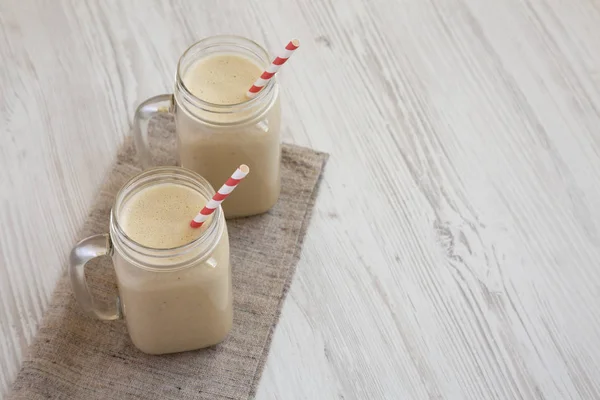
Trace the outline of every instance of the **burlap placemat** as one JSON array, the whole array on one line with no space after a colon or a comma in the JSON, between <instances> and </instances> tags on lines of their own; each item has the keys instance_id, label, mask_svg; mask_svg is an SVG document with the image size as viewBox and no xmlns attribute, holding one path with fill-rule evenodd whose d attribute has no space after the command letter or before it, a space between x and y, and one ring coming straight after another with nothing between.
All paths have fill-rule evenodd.
<instances>
[{"instance_id":1,"label":"burlap placemat","mask_svg":"<svg viewBox=\"0 0 600 400\"><path fill-rule=\"evenodd\" d=\"M128 337L124 321L104 322L91 319L83 315L73 296L67 275L61 278L36 337L25 358L8 399L100 399L104 400L143 399L247 399L253 397L265 363L273 333L298 260L303 238L310 218L319 180L327 155L309 149L283 144L282 167L282 194L276 206L265 215L228 221L233 273L234 305L234 324L231 332L223 343L208 349L161 356L145 355L135 348ZM119 152L117 161L101 191L85 224L81 237L108 231L109 212L117 192L123 183L140 171L129 138ZM107 298L114 295L115 285L114 273L108 262L99 262L86 270L86 274L93 283L95 294ZM163 138L155 144L157 153L174 146L172 119L162 119L154 125L153 136Z\"/></svg>"}]
</instances>

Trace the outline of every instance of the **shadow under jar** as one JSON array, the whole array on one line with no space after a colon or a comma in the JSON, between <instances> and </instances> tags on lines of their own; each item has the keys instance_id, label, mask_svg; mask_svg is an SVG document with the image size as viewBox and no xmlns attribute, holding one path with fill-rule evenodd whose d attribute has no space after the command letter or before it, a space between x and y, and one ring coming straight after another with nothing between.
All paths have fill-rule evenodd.
<instances>
[{"instance_id":1,"label":"shadow under jar","mask_svg":"<svg viewBox=\"0 0 600 400\"><path fill-rule=\"evenodd\" d=\"M190 243L174 248L160 249L143 246L127 236L122 225L124 207L128 200L138 192L160 185L181 185L198 192L203 198L210 199L215 192L207 181L191 171L176 167L162 167L148 170L130 180L118 193L110 217L110 233L88 237L77 244L71 252L69 269L72 286L78 302L88 315L104 320L124 318L133 344L142 351L149 354L161 354L179 352L207 347L221 342L230 330L233 322L231 270L229 259L229 244L227 228L221 208L217 208L209 225L201 235ZM85 264L92 259L104 255L110 255L116 272L119 294L114 303L103 303L92 296L88 287L84 273Z\"/></svg>"},{"instance_id":2,"label":"shadow under jar","mask_svg":"<svg viewBox=\"0 0 600 400\"><path fill-rule=\"evenodd\" d=\"M133 131L136 147L144 167L155 165L161 158L152 154L152 147L148 133L148 122L155 114L168 112L174 114L178 146L176 158L181 166L193 170L204 177L215 187L220 187L240 164L247 164L252 171L222 205L226 218L254 215L268 211L276 202L280 193L280 168L281 154L280 133L281 115L278 84L273 77L255 98L247 99L243 96L252 82L242 92L240 100L233 104L220 104L224 102L210 102L202 98L202 80L210 80L219 70L198 68L216 57L229 57L240 65L240 74L248 72L248 68L252 68L252 76L257 77L271 63L268 54L260 45L246 38L234 36L214 36L200 41L188 48L181 57L178 64L174 95L161 95L147 100L139 106L135 114ZM240 63L240 57L251 64ZM227 82L223 82L224 87L229 87Z\"/></svg>"}]
</instances>

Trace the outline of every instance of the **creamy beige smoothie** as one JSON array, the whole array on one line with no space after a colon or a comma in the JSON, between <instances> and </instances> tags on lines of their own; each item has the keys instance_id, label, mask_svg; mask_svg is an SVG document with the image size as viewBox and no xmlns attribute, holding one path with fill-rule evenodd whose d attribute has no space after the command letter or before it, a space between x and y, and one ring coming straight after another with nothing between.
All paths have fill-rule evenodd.
<instances>
[{"instance_id":1,"label":"creamy beige smoothie","mask_svg":"<svg viewBox=\"0 0 600 400\"><path fill-rule=\"evenodd\" d=\"M193 250L188 253L162 259L153 256L154 269L142 268L116 251L114 258L120 296L129 333L135 346L146 353L155 354L178 352L206 347L221 342L232 327L232 294L228 238L225 226L221 239L206 247ZM185 245L199 238L216 222L210 219L200 228L194 229L189 226L190 221L208 201L199 192L185 185L174 183L161 183L145 187L126 198L118 213L119 225L129 238L144 246L156 249L169 249ZM203 253L207 254L190 266L173 270L170 266Z\"/></svg>"},{"instance_id":2,"label":"creamy beige smoothie","mask_svg":"<svg viewBox=\"0 0 600 400\"><path fill-rule=\"evenodd\" d=\"M223 205L224 212L228 218L262 213L270 209L277 201L280 191L280 110L278 94L272 95L269 101L257 98L249 102L245 94L264 68L246 56L230 53L217 53L201 58L184 71L182 78L185 87L196 97L211 104L221 106L232 106L232 108L214 107L188 109L177 109L176 120L179 143L179 154L181 165L202 175L215 187L220 187L239 164L247 164L253 172L239 186Z\"/></svg>"}]
</instances>

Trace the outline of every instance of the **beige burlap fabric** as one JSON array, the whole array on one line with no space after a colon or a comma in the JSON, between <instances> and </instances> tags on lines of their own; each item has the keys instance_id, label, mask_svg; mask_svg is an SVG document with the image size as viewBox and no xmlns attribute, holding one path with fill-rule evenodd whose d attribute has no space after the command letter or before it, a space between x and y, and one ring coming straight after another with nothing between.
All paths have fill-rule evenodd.
<instances>
[{"instance_id":1,"label":"beige burlap fabric","mask_svg":"<svg viewBox=\"0 0 600 400\"><path fill-rule=\"evenodd\" d=\"M35 340L25 358L8 399L100 399L104 400L143 399L247 399L253 397L265 363L273 333L298 260L302 242L310 217L318 183L327 154L284 144L282 163L282 192L278 203L270 212L259 216L228 221L233 273L234 303L234 323L232 331L223 343L208 349L162 356L144 355L133 346L128 336L124 321L104 322L91 319L83 315L75 301L67 276L61 278ZM128 139L119 153L117 162L101 191L80 236L107 232L109 213L116 193L123 183L139 171L132 146ZM97 296L109 298L115 294L115 279L110 263L105 261L91 265L86 273ZM174 145L172 120L164 119L154 125L153 136L162 138L153 144L157 153Z\"/></svg>"}]
</instances>

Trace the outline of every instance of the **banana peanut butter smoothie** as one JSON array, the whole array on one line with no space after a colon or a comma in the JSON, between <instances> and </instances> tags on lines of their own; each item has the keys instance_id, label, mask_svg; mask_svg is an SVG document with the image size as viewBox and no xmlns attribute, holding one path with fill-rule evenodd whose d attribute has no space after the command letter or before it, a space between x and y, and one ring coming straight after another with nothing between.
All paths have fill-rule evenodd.
<instances>
[{"instance_id":1,"label":"banana peanut butter smoothie","mask_svg":"<svg viewBox=\"0 0 600 400\"><path fill-rule=\"evenodd\" d=\"M184 87L196 98L203 102L196 107L189 104L176 111L176 121L179 144L179 156L181 165L203 175L214 187L220 184L229 176L231 165L246 164L254 171L222 207L227 218L258 214L269 210L277 201L280 191L280 108L278 88L274 82L259 96L250 100L245 94L265 69L264 60L247 54L236 53L234 49L224 49L223 52L215 52L199 58L180 73Z\"/></svg>"},{"instance_id":2,"label":"banana peanut butter smoothie","mask_svg":"<svg viewBox=\"0 0 600 400\"><path fill-rule=\"evenodd\" d=\"M203 176L215 187L227 179L232 165L246 164L254 171L222 207L227 218L255 215L268 211L277 201L280 193L280 169L281 151L280 138L281 113L278 84L274 76L280 68L300 45L298 40L294 39L289 42L276 58L271 58L264 48L248 38L230 35L207 37L190 46L181 56L178 64L174 92L153 97L142 102L136 110L132 129L137 152L143 167L162 165L165 161L165 154L156 151L151 142L161 139L149 136L150 119L161 113L173 113L176 122L177 146L176 156L180 165Z\"/></svg>"},{"instance_id":3,"label":"banana peanut butter smoothie","mask_svg":"<svg viewBox=\"0 0 600 400\"><path fill-rule=\"evenodd\" d=\"M224 339L232 324L232 295L229 260L229 248L226 231L205 258L186 268L165 273L158 269L154 272L141 269L121 257L116 257L115 264L122 304L128 329L133 342L140 350L151 354L170 353L206 347L218 343ZM186 186L169 183L163 183L145 188L131 196L121 207L119 221L124 232L133 240L141 245L155 249L169 249L184 246L203 236L214 221L210 219L198 229L191 228L189 224L191 217L209 201L199 193ZM169 265L188 255L164 258L164 264Z\"/></svg>"},{"instance_id":4,"label":"banana peanut butter smoothie","mask_svg":"<svg viewBox=\"0 0 600 400\"><path fill-rule=\"evenodd\" d=\"M69 274L74 293L84 312L90 316L103 320L125 319L133 344L145 353L156 354L179 352L211 346L224 340L233 323L231 270L229 260L229 239L224 217L220 204L235 187L224 185L217 194L205 179L191 171L177 167L161 167L148 170L132 178L119 191L111 211L109 233L93 235L82 240L73 247L70 256ZM111 302L95 298L90 291L85 274L85 268L89 261L104 255L110 255L116 274L119 294ZM227 182L239 183L248 172L247 166L241 166Z\"/></svg>"}]
</instances>

